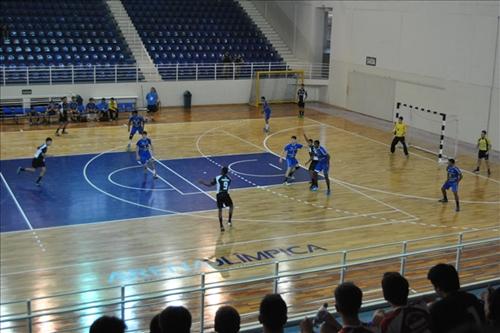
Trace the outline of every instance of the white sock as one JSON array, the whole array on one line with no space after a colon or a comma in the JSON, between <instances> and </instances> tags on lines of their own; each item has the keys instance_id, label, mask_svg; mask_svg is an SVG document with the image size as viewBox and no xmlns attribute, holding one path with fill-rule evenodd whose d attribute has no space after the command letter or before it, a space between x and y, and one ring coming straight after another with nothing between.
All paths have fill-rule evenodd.
<instances>
[{"instance_id":1,"label":"white sock","mask_svg":"<svg viewBox=\"0 0 500 333\"><path fill-rule=\"evenodd\" d=\"M265 129L268 130L269 130L269 124L265 124Z\"/></svg>"}]
</instances>

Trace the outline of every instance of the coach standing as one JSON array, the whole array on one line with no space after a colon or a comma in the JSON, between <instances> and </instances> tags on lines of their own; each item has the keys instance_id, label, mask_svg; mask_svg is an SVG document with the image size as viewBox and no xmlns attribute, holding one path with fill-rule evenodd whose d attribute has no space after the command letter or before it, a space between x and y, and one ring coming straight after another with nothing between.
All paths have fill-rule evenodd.
<instances>
[{"instance_id":1,"label":"coach standing","mask_svg":"<svg viewBox=\"0 0 500 333\"><path fill-rule=\"evenodd\" d=\"M397 143L400 142L402 143L404 151L404 153L407 157L409 155L407 147L405 140L405 138L407 127L405 123L403 123L403 118L404 117L400 116L397 121L393 130L394 136L393 140L392 141L390 150L392 154L393 153L394 153Z\"/></svg>"}]
</instances>

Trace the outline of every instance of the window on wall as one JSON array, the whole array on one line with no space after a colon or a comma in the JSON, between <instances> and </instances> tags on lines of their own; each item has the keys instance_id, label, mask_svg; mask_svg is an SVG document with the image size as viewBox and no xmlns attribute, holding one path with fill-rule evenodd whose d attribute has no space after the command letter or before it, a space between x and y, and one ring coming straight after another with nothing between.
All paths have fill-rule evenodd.
<instances>
[{"instance_id":1,"label":"window on wall","mask_svg":"<svg viewBox=\"0 0 500 333\"><path fill-rule=\"evenodd\" d=\"M324 8L325 12L324 13L325 17L324 22L324 32L323 37L324 35L323 44L323 54L322 61L325 66L325 71L328 71L328 67L330 62L331 46L331 39L332 25L333 15L332 8ZM328 75L328 73L324 74Z\"/></svg>"}]
</instances>

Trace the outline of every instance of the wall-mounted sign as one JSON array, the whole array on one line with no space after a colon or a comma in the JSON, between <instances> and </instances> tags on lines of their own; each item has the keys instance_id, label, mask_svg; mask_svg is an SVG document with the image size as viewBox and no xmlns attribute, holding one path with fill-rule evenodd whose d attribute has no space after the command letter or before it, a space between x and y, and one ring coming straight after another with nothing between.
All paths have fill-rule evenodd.
<instances>
[{"instance_id":1,"label":"wall-mounted sign","mask_svg":"<svg viewBox=\"0 0 500 333\"><path fill-rule=\"evenodd\" d=\"M30 95L32 94L32 90L30 89L23 89L22 91L22 95Z\"/></svg>"},{"instance_id":2,"label":"wall-mounted sign","mask_svg":"<svg viewBox=\"0 0 500 333\"><path fill-rule=\"evenodd\" d=\"M376 66L376 57L371 57L367 56L366 59L366 65L371 66Z\"/></svg>"}]
</instances>

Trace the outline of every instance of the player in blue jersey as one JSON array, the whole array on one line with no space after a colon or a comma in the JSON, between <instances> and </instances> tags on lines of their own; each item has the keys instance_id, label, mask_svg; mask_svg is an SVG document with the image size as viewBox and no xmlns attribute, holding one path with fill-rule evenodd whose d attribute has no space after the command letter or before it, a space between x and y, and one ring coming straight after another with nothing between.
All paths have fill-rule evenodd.
<instances>
[{"instance_id":1,"label":"player in blue jersey","mask_svg":"<svg viewBox=\"0 0 500 333\"><path fill-rule=\"evenodd\" d=\"M147 173L148 169L149 165L153 171L153 177L158 179L155 166L152 154L153 148L152 142L148 135L146 131L142 131L142 138L137 142L136 147L136 158L139 164L144 165L144 172Z\"/></svg>"},{"instance_id":2,"label":"player in blue jersey","mask_svg":"<svg viewBox=\"0 0 500 333\"><path fill-rule=\"evenodd\" d=\"M441 189L443 196L444 197L438 201L446 204L448 201L446 190L451 189L454 195L456 203L456 212L460 211L459 199L458 192L458 183L462 180L463 176L461 171L455 164L455 159L449 159L447 169L447 180L443 185Z\"/></svg>"},{"instance_id":3,"label":"player in blue jersey","mask_svg":"<svg viewBox=\"0 0 500 333\"><path fill-rule=\"evenodd\" d=\"M327 187L326 195L330 195L331 191L330 186L329 172L330 162L330 155L326 149L320 145L320 140L314 140L314 153L317 158L317 163L314 170L313 175L312 182L311 191L318 191L318 175L321 171L323 173Z\"/></svg>"},{"instance_id":4,"label":"player in blue jersey","mask_svg":"<svg viewBox=\"0 0 500 333\"><path fill-rule=\"evenodd\" d=\"M293 175L296 170L300 168L296 155L299 149L303 148L303 144L297 143L297 136L291 136L291 142L284 147L284 156L280 156L280 163L282 163L283 159L286 159L287 165L287 169L285 173L285 179L284 183L287 185L291 185L289 181L294 179Z\"/></svg>"},{"instance_id":5,"label":"player in blue jersey","mask_svg":"<svg viewBox=\"0 0 500 333\"><path fill-rule=\"evenodd\" d=\"M136 132L137 132L142 135L144 128L145 122L143 117L135 110L134 110L129 118L128 125L128 132L130 133L129 138L129 142L127 148L128 151L130 151L132 139Z\"/></svg>"},{"instance_id":6,"label":"player in blue jersey","mask_svg":"<svg viewBox=\"0 0 500 333\"><path fill-rule=\"evenodd\" d=\"M271 109L265 97L263 95L261 98L261 102L263 105L262 113L264 114L265 125L264 130L265 133L269 133L270 129L269 120L270 119L272 110Z\"/></svg>"}]
</instances>

